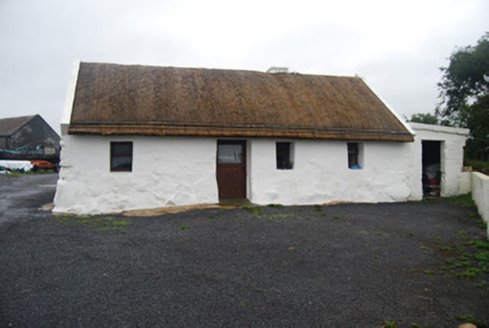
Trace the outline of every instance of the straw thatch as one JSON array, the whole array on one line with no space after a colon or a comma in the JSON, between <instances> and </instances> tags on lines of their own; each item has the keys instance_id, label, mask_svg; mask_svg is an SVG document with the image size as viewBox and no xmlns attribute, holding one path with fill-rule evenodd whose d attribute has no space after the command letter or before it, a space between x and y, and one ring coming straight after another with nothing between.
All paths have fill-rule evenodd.
<instances>
[{"instance_id":1,"label":"straw thatch","mask_svg":"<svg viewBox=\"0 0 489 328\"><path fill-rule=\"evenodd\" d=\"M117 65L92 63L81 63L78 77L69 133L74 134L191 136L317 138L349 140L372 140L413 141L413 136L360 78L288 74L273 74L249 71Z\"/></svg>"}]
</instances>

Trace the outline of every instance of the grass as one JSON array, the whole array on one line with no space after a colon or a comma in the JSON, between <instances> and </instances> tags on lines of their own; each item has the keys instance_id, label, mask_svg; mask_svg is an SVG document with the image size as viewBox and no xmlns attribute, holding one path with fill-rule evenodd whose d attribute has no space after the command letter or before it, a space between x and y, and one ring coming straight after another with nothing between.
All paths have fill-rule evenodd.
<instances>
[{"instance_id":1,"label":"grass","mask_svg":"<svg viewBox=\"0 0 489 328\"><path fill-rule=\"evenodd\" d=\"M244 208L250 212L255 215L259 215L262 214L262 209L258 207L246 207Z\"/></svg>"},{"instance_id":2,"label":"grass","mask_svg":"<svg viewBox=\"0 0 489 328\"><path fill-rule=\"evenodd\" d=\"M479 288L483 288L489 283L486 281L481 281L481 282L474 285L475 287Z\"/></svg>"},{"instance_id":3,"label":"grass","mask_svg":"<svg viewBox=\"0 0 489 328\"><path fill-rule=\"evenodd\" d=\"M477 207L472 197L471 192L466 194L456 196L452 196L447 198L450 203L454 205L458 205L466 207L475 208L473 209L477 210Z\"/></svg>"},{"instance_id":4,"label":"grass","mask_svg":"<svg viewBox=\"0 0 489 328\"><path fill-rule=\"evenodd\" d=\"M441 273L446 276L466 280L473 280L477 279L477 283L471 284L475 287L484 289L489 288L489 242L484 240L475 240L472 232L464 231L458 231L458 237L461 242L453 244L447 244L442 241L440 237L435 237L429 246L420 246L419 249L425 251L432 250L436 250L441 256L445 257L437 270L420 270L425 274L432 274ZM478 214L476 205L472 198L471 193L468 194L446 198L453 205L465 207L468 211L467 217L469 222L477 224L480 228L485 230L486 226Z\"/></svg>"},{"instance_id":5,"label":"grass","mask_svg":"<svg viewBox=\"0 0 489 328\"><path fill-rule=\"evenodd\" d=\"M478 327L487 327L486 323L482 320L475 318L475 316L471 314L465 316L457 313L455 315L456 320L463 322L467 322L472 324Z\"/></svg>"},{"instance_id":6,"label":"grass","mask_svg":"<svg viewBox=\"0 0 489 328\"><path fill-rule=\"evenodd\" d=\"M467 270L460 272L456 273L456 276L463 279L470 279L474 278L481 273L481 270L476 268L468 268Z\"/></svg>"},{"instance_id":7,"label":"grass","mask_svg":"<svg viewBox=\"0 0 489 328\"><path fill-rule=\"evenodd\" d=\"M442 254L449 254L452 256L443 260L445 264L450 266L440 266L440 272L444 272L446 275L455 277L461 279L479 279L479 283L473 285L478 288L487 288L489 284L489 242L482 240L470 240L472 241L467 241L462 244L445 246L439 246L438 251ZM419 247L425 249L425 246Z\"/></svg>"},{"instance_id":8,"label":"grass","mask_svg":"<svg viewBox=\"0 0 489 328\"><path fill-rule=\"evenodd\" d=\"M398 326L394 321L390 321L386 320L386 322L385 320L383 326L387 328L387 327L390 328L397 328Z\"/></svg>"},{"instance_id":9,"label":"grass","mask_svg":"<svg viewBox=\"0 0 489 328\"><path fill-rule=\"evenodd\" d=\"M324 208L320 205L314 205L314 209L319 212L321 212L323 209Z\"/></svg>"},{"instance_id":10,"label":"grass","mask_svg":"<svg viewBox=\"0 0 489 328\"><path fill-rule=\"evenodd\" d=\"M469 243L469 244L476 248L486 249L489 250L489 242L484 241L480 240L475 240Z\"/></svg>"},{"instance_id":11,"label":"grass","mask_svg":"<svg viewBox=\"0 0 489 328\"><path fill-rule=\"evenodd\" d=\"M450 259L446 259L445 262L450 265L454 264L456 260L453 258L448 258Z\"/></svg>"},{"instance_id":12,"label":"grass","mask_svg":"<svg viewBox=\"0 0 489 328\"><path fill-rule=\"evenodd\" d=\"M99 231L110 231L115 232L117 231L125 235L128 231L122 228L131 225L129 221L117 219L110 216L88 216L64 215L62 216L55 216L53 217L57 224L66 226L71 225L80 225L89 226L94 228Z\"/></svg>"}]
</instances>

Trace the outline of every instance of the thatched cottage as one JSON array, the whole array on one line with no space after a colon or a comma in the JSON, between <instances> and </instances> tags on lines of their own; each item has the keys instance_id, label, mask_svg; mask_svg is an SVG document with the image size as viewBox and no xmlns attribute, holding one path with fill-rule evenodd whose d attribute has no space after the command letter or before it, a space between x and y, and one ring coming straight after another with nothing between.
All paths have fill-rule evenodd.
<instances>
[{"instance_id":1,"label":"thatched cottage","mask_svg":"<svg viewBox=\"0 0 489 328\"><path fill-rule=\"evenodd\" d=\"M246 199L257 204L317 204L335 201L378 202L404 201L422 198L422 140L415 140L415 131L402 121L371 89L361 78L261 72L237 70L179 68L169 67L130 66L81 62L76 64L69 87L62 123L62 142L61 171L55 199L55 211L77 213L105 213L136 209L218 202L223 199ZM460 192L461 152L467 131L440 131L442 143L446 134L454 137L455 161L449 165L456 166L457 187L442 181L442 188L454 193ZM445 152L445 146L439 146L439 152ZM446 156L437 156L441 162Z\"/></svg>"}]
</instances>

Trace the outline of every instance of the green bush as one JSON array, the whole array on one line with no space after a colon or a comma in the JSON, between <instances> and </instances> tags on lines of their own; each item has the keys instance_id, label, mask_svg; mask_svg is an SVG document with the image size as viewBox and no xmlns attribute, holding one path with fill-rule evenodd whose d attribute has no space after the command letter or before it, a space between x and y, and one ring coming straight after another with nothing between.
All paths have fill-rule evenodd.
<instances>
[{"instance_id":1,"label":"green bush","mask_svg":"<svg viewBox=\"0 0 489 328\"><path fill-rule=\"evenodd\" d=\"M480 161L468 159L465 159L465 165L467 166L471 166L473 170L479 172L489 175L489 162L485 161Z\"/></svg>"}]
</instances>

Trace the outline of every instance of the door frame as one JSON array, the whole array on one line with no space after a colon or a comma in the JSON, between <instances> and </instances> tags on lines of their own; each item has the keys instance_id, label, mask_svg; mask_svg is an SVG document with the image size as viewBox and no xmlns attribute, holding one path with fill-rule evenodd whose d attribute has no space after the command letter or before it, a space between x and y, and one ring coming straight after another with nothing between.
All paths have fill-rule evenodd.
<instances>
[{"instance_id":1,"label":"door frame","mask_svg":"<svg viewBox=\"0 0 489 328\"><path fill-rule=\"evenodd\" d=\"M248 145L247 140L241 139L217 139L216 148L216 176L218 191L218 195L219 199L247 199L248 195L248 160L247 155L248 151L247 147ZM221 191L219 177L219 166L223 167L238 166L242 173L241 176L241 180L239 183L242 190L242 195L239 197L221 197ZM241 145L241 163L237 164L232 163L219 163L219 145L223 144Z\"/></svg>"}]
</instances>

